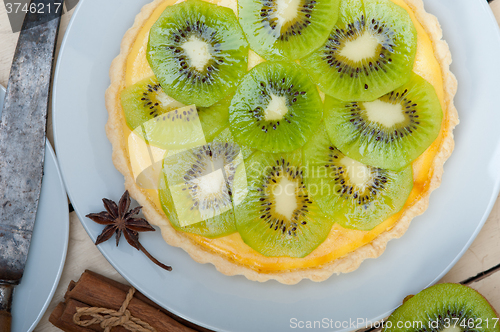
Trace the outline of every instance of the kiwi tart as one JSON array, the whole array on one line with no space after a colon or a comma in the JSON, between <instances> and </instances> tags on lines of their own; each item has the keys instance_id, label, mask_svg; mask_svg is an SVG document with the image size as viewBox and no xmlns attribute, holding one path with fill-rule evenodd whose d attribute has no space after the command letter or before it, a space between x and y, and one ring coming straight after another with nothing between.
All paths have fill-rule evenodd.
<instances>
[{"instance_id":1,"label":"kiwi tart","mask_svg":"<svg viewBox=\"0 0 500 332\"><path fill-rule=\"evenodd\" d=\"M451 56L436 18L425 12L422 0L186 0L156 0L144 7L122 40L121 51L110 68L111 85L106 92L106 105L109 115L106 131L113 146L113 162L125 178L125 187L141 205L148 221L159 227L166 242L184 249L199 263L211 263L225 275L243 275L252 280L263 281L273 279L286 284L294 284L305 278L320 282L333 274L353 271L366 259L381 255L388 241L403 235L413 217L424 212L431 192L439 186L445 162L453 150L453 128L459 122L453 100L457 83L449 68Z\"/></svg>"}]
</instances>

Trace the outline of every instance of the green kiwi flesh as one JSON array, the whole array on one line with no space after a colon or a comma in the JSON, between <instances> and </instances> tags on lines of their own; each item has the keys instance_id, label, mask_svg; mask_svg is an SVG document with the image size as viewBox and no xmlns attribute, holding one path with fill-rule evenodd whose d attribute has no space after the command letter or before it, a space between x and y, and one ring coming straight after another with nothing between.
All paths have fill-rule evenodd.
<instances>
[{"instance_id":1,"label":"green kiwi flesh","mask_svg":"<svg viewBox=\"0 0 500 332\"><path fill-rule=\"evenodd\" d=\"M303 182L301 152L299 150L294 152L285 154L272 154L257 152L245 161L248 193L243 202L235 206L236 222L237 229L245 243L264 256L273 257L285 256L290 257L304 257L310 253L327 238L332 226L330 219L325 217L319 208L309 195Z\"/></svg>"},{"instance_id":2,"label":"green kiwi flesh","mask_svg":"<svg viewBox=\"0 0 500 332\"><path fill-rule=\"evenodd\" d=\"M402 209L413 187L413 177L411 165L398 172L386 170L365 165L354 160L344 155L332 145L323 125L321 125L318 133L303 147L303 162L307 169L305 180L308 190L322 210L331 218L345 228L367 231L372 229Z\"/></svg>"},{"instance_id":3,"label":"green kiwi flesh","mask_svg":"<svg viewBox=\"0 0 500 332\"><path fill-rule=\"evenodd\" d=\"M252 49L267 60L295 60L307 55L324 43L337 19L339 4L340 0L238 0L238 6L239 20Z\"/></svg>"},{"instance_id":4,"label":"green kiwi flesh","mask_svg":"<svg viewBox=\"0 0 500 332\"><path fill-rule=\"evenodd\" d=\"M472 288L463 285L447 283L449 284L439 284L426 289L414 296L406 300L403 305L396 309L388 319L384 322L385 332L425 332L435 331L460 332L496 332L500 331L500 326L497 314L484 297Z\"/></svg>"},{"instance_id":5,"label":"green kiwi flesh","mask_svg":"<svg viewBox=\"0 0 500 332\"><path fill-rule=\"evenodd\" d=\"M248 54L248 43L234 13L231 9L212 4L199 0L187 0L187 1L167 7L152 27L150 31L146 57L152 69L165 91L175 99L187 105L194 104L198 107L209 107L234 91L239 81L247 70Z\"/></svg>"},{"instance_id":6,"label":"green kiwi flesh","mask_svg":"<svg viewBox=\"0 0 500 332\"><path fill-rule=\"evenodd\" d=\"M213 142L226 143L237 144L234 139L229 128L230 127L227 127L218 134L212 141ZM247 159L250 155L254 153L256 150L248 146L239 145L242 155L243 159Z\"/></svg>"},{"instance_id":7,"label":"green kiwi flesh","mask_svg":"<svg viewBox=\"0 0 500 332\"><path fill-rule=\"evenodd\" d=\"M294 63L290 62L265 62L256 66L244 77L233 98L229 110L230 128L235 139L239 144L251 147L266 152L291 152L304 145L318 127L323 115L321 99L316 87L311 81L304 70Z\"/></svg>"},{"instance_id":8,"label":"green kiwi flesh","mask_svg":"<svg viewBox=\"0 0 500 332\"><path fill-rule=\"evenodd\" d=\"M244 162L238 145L225 142L213 142L206 145L187 150L174 154L167 155L164 160L159 187L159 197L162 208L174 228L180 231L201 235L210 238L220 237L236 232L233 207L233 192L244 192L246 186L242 189L236 188L234 179L238 166Z\"/></svg>"},{"instance_id":9,"label":"green kiwi flesh","mask_svg":"<svg viewBox=\"0 0 500 332\"><path fill-rule=\"evenodd\" d=\"M399 6L388 0L342 0L340 7L340 14L338 20L326 42L309 56L301 60L301 65L305 67L323 92L338 99L368 101L373 100L391 91L409 81L413 66L416 53L417 33L408 12Z\"/></svg>"},{"instance_id":10,"label":"green kiwi flesh","mask_svg":"<svg viewBox=\"0 0 500 332\"><path fill-rule=\"evenodd\" d=\"M153 119L161 119L170 112L184 107L185 105L173 99L164 92L156 78L154 76L138 82L122 91L121 96L121 102L128 127L133 130ZM210 141L229 125L229 115L228 110L231 99L231 95L209 107L198 107L197 112L206 141ZM152 144L167 148L178 148L181 146L171 143L179 140L179 136L158 137L157 139L148 135ZM180 117L174 117L176 121L171 124L176 125L184 118L183 126L190 125L189 121L196 123L196 117L183 111ZM196 137L197 136L186 132L188 136ZM171 113L167 118L172 121ZM137 131L142 135L142 129ZM191 130L195 131L194 124ZM166 140L170 138L170 143Z\"/></svg>"},{"instance_id":11,"label":"green kiwi flesh","mask_svg":"<svg viewBox=\"0 0 500 332\"><path fill-rule=\"evenodd\" d=\"M416 74L412 74L411 80L406 84L372 102L366 102L354 101L346 102L327 97L325 101L325 122L327 131L332 142L342 153L355 160L371 166L392 170L400 170L408 165L425 151L439 135L443 114L440 102L433 86Z\"/></svg>"}]
</instances>

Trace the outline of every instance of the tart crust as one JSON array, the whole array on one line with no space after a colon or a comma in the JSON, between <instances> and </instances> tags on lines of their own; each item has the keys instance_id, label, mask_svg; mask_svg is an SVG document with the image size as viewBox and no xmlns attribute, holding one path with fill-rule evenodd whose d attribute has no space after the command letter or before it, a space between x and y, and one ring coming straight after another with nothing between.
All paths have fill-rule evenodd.
<instances>
[{"instance_id":1,"label":"tart crust","mask_svg":"<svg viewBox=\"0 0 500 332\"><path fill-rule=\"evenodd\" d=\"M171 226L166 216L157 209L145 190L139 187L136 183L131 169L127 146L127 139L122 129L125 121L120 101L120 92L125 88L125 73L128 56L142 27L154 11L164 0L156 0L144 6L135 19L134 25L127 31L122 41L120 53L113 61L109 72L111 83L105 94L105 101L109 116L106 126L106 133L113 147L112 159L115 166L125 177L125 187L130 193L143 207L143 213L150 223L160 227L163 238L170 245L183 248L197 263L211 263L224 275L242 275L251 280L263 282L273 279L285 284L295 284L305 278L318 282L326 280L333 274L346 273L356 270L365 259L378 257L383 253L389 240L400 237L405 233L414 217L420 215L427 209L430 193L440 185L444 164L454 149L453 129L458 123L458 114L453 102L457 87L456 77L448 70L452 60L448 45L442 38L442 30L436 17L426 12L422 0L403 0L411 9L431 40L435 56L440 66L443 79L444 99L442 131L444 135L430 168L432 176L427 187L416 202L405 210L391 229L385 231L369 243L331 262L319 266L292 270L268 272L260 272L230 260L229 258L205 248L193 240L185 233L177 231Z\"/></svg>"}]
</instances>

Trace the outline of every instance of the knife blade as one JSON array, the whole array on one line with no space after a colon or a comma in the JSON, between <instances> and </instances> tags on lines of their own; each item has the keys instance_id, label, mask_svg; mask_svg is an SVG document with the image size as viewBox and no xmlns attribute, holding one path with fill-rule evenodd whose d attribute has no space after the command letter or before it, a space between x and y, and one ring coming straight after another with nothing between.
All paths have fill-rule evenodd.
<instances>
[{"instance_id":1,"label":"knife blade","mask_svg":"<svg viewBox=\"0 0 500 332\"><path fill-rule=\"evenodd\" d=\"M5 97L0 126L0 331L10 331L11 319L11 305L14 286L20 283L27 257L37 210L41 187L45 146L46 124L51 76L56 43L62 9L62 0L32 0L24 20L15 52ZM57 12L55 4L61 3Z\"/></svg>"}]
</instances>

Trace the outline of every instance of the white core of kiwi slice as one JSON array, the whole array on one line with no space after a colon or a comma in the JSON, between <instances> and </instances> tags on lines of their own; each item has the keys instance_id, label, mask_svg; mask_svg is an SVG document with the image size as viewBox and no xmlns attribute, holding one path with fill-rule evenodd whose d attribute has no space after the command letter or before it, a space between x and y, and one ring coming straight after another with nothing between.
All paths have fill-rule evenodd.
<instances>
[{"instance_id":1,"label":"white core of kiwi slice","mask_svg":"<svg viewBox=\"0 0 500 332\"><path fill-rule=\"evenodd\" d=\"M373 178L371 170L365 165L361 163L346 156L344 156L340 161L346 170L346 174L348 177L350 182L355 185L361 190L367 187L373 183Z\"/></svg>"},{"instance_id":2,"label":"white core of kiwi slice","mask_svg":"<svg viewBox=\"0 0 500 332\"><path fill-rule=\"evenodd\" d=\"M187 41L182 44L182 48L187 56L189 60L191 67L195 69L199 72L203 72L208 63L212 59L212 55L210 50L211 46L203 40L200 39L195 36L191 36Z\"/></svg>"},{"instance_id":3,"label":"white core of kiwi slice","mask_svg":"<svg viewBox=\"0 0 500 332\"><path fill-rule=\"evenodd\" d=\"M178 224L183 227L212 219L233 209L233 192L242 192L241 188L235 188L234 177L237 168L243 161L239 147L235 144L216 142L189 150L168 154L164 161L163 170L170 195L170 210L175 209Z\"/></svg>"},{"instance_id":4,"label":"white core of kiwi slice","mask_svg":"<svg viewBox=\"0 0 500 332\"><path fill-rule=\"evenodd\" d=\"M285 96L279 96L272 93L271 98L264 112L264 119L267 121L278 121L283 119L283 118L288 112L287 102Z\"/></svg>"},{"instance_id":5,"label":"white core of kiwi slice","mask_svg":"<svg viewBox=\"0 0 500 332\"><path fill-rule=\"evenodd\" d=\"M446 328L445 328L440 332L461 332L463 331L460 327L451 325L450 327Z\"/></svg>"},{"instance_id":6,"label":"white core of kiwi slice","mask_svg":"<svg viewBox=\"0 0 500 332\"><path fill-rule=\"evenodd\" d=\"M375 57L380 44L379 40L368 31L364 31L363 33L354 39L346 41L344 47L340 50L339 55L342 56L355 63L361 62L363 60Z\"/></svg>"},{"instance_id":7,"label":"white core of kiwi slice","mask_svg":"<svg viewBox=\"0 0 500 332\"><path fill-rule=\"evenodd\" d=\"M203 201L213 201L213 198L219 197L221 192L223 192L226 186L226 182L223 174L220 169L202 177L196 178L191 181L193 185L198 186L198 191L196 191L197 196L198 200Z\"/></svg>"},{"instance_id":8,"label":"white core of kiwi slice","mask_svg":"<svg viewBox=\"0 0 500 332\"><path fill-rule=\"evenodd\" d=\"M364 102L363 105L366 111L367 118L369 120L386 127L389 128L405 121L405 117L403 107L399 102L395 104L379 100L377 100L370 102Z\"/></svg>"},{"instance_id":9,"label":"white core of kiwi slice","mask_svg":"<svg viewBox=\"0 0 500 332\"><path fill-rule=\"evenodd\" d=\"M289 22L294 21L298 14L299 7L301 3L301 0L277 0L277 10L275 13L275 18L277 19L279 30L283 33L285 29L282 28Z\"/></svg>"},{"instance_id":10,"label":"white core of kiwi slice","mask_svg":"<svg viewBox=\"0 0 500 332\"><path fill-rule=\"evenodd\" d=\"M274 203L274 208L276 213L280 214L288 220L292 220L293 215L294 211L298 208L297 196L297 192L299 188L299 184L296 180L292 180L286 176L282 175L278 180L271 190Z\"/></svg>"}]
</instances>

